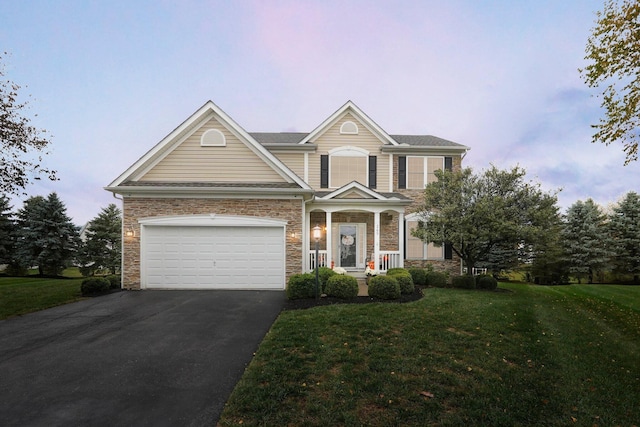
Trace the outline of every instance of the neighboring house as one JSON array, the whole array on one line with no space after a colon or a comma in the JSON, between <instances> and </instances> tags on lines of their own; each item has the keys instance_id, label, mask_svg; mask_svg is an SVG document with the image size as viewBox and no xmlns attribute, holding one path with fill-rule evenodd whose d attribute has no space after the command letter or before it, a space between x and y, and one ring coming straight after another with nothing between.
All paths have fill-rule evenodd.
<instances>
[{"instance_id":1,"label":"neighboring house","mask_svg":"<svg viewBox=\"0 0 640 427\"><path fill-rule=\"evenodd\" d=\"M429 135L389 135L350 100L309 133L249 133L210 100L105 188L123 197L123 284L125 288L240 289L284 289L286 281L293 274L313 270L316 264L342 267L350 271L364 271L367 262L375 259L376 269L432 264L437 268L460 273L460 261L443 245L425 244L411 235L419 220L415 213L423 202L423 190L426 184L436 179L434 173L438 169L459 169L468 147ZM322 228L318 261L311 230L318 225Z\"/></svg>"}]
</instances>

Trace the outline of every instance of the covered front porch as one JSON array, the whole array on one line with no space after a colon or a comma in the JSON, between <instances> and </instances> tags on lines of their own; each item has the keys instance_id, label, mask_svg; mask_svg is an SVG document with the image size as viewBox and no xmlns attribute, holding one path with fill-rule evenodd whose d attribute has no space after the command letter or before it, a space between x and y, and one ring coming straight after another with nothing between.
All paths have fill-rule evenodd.
<instances>
[{"instance_id":1,"label":"covered front porch","mask_svg":"<svg viewBox=\"0 0 640 427\"><path fill-rule=\"evenodd\" d=\"M351 211L315 211L309 213L309 234L314 226L321 227L321 236L318 242L318 258L316 259L315 241L311 238L307 261L308 265L307 272L315 269L316 265L333 268L340 267L350 272L364 272L369 262L377 260L374 264L374 268L382 272L395 267L403 267L404 255L404 212L385 211L381 212Z\"/></svg>"},{"instance_id":2,"label":"covered front porch","mask_svg":"<svg viewBox=\"0 0 640 427\"><path fill-rule=\"evenodd\" d=\"M395 193L378 193L355 182L336 191L317 195L315 199L307 204L303 229L308 230L308 250L304 260L304 271L313 271L317 265L333 268L340 267L351 273L364 272L370 261L374 265L373 269L384 272L391 268L404 266L404 211L411 201ZM317 243L313 237L312 228L320 226L321 233Z\"/></svg>"}]
</instances>

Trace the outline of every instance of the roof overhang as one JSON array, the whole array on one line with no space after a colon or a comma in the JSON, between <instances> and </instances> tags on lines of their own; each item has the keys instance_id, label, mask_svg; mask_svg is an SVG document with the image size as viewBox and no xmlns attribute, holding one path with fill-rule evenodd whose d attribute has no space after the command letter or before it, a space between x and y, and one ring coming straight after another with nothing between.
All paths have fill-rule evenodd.
<instances>
[{"instance_id":1,"label":"roof overhang","mask_svg":"<svg viewBox=\"0 0 640 427\"><path fill-rule=\"evenodd\" d=\"M409 154L407 155L416 154L465 154L470 148L466 146L413 146L405 144L394 146L384 145L380 147L380 151L384 153L397 154Z\"/></svg>"},{"instance_id":2,"label":"roof overhang","mask_svg":"<svg viewBox=\"0 0 640 427\"><path fill-rule=\"evenodd\" d=\"M298 144L282 143L265 143L261 145L271 152L276 151L280 152L284 151L299 152L315 152L317 149L317 145L312 143L308 143L303 145Z\"/></svg>"},{"instance_id":3,"label":"roof overhang","mask_svg":"<svg viewBox=\"0 0 640 427\"><path fill-rule=\"evenodd\" d=\"M113 193L128 197L142 198L142 197L165 198L255 198L273 199L300 198L304 200L310 200L313 196L313 190L301 188L283 188L267 187L245 186L201 185L196 186L190 185L181 185L177 183L169 185L121 185L113 187L104 187L104 189Z\"/></svg>"}]
</instances>

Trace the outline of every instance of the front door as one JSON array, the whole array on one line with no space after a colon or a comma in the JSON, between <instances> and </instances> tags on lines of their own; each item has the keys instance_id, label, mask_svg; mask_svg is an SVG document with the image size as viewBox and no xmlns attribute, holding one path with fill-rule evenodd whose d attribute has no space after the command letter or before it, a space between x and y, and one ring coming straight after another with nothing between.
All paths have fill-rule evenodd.
<instances>
[{"instance_id":1,"label":"front door","mask_svg":"<svg viewBox=\"0 0 640 427\"><path fill-rule=\"evenodd\" d=\"M340 266L343 268L356 268L359 257L358 249L359 245L358 238L358 228L357 224L341 224L339 227L339 237L338 246L340 261Z\"/></svg>"}]
</instances>

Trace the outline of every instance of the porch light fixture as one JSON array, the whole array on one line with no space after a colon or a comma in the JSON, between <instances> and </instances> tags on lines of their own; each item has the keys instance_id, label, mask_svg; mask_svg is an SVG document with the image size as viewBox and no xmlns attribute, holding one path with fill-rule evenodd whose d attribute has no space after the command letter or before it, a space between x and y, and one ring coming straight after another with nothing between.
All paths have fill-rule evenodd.
<instances>
[{"instance_id":1,"label":"porch light fixture","mask_svg":"<svg viewBox=\"0 0 640 427\"><path fill-rule=\"evenodd\" d=\"M322 228L318 225L312 228L313 234L313 238L315 241L315 297L318 298L319 296L319 243L321 236Z\"/></svg>"},{"instance_id":2,"label":"porch light fixture","mask_svg":"<svg viewBox=\"0 0 640 427\"><path fill-rule=\"evenodd\" d=\"M128 237L134 237L135 234L133 229L132 228L128 228L125 232L125 236Z\"/></svg>"}]
</instances>

